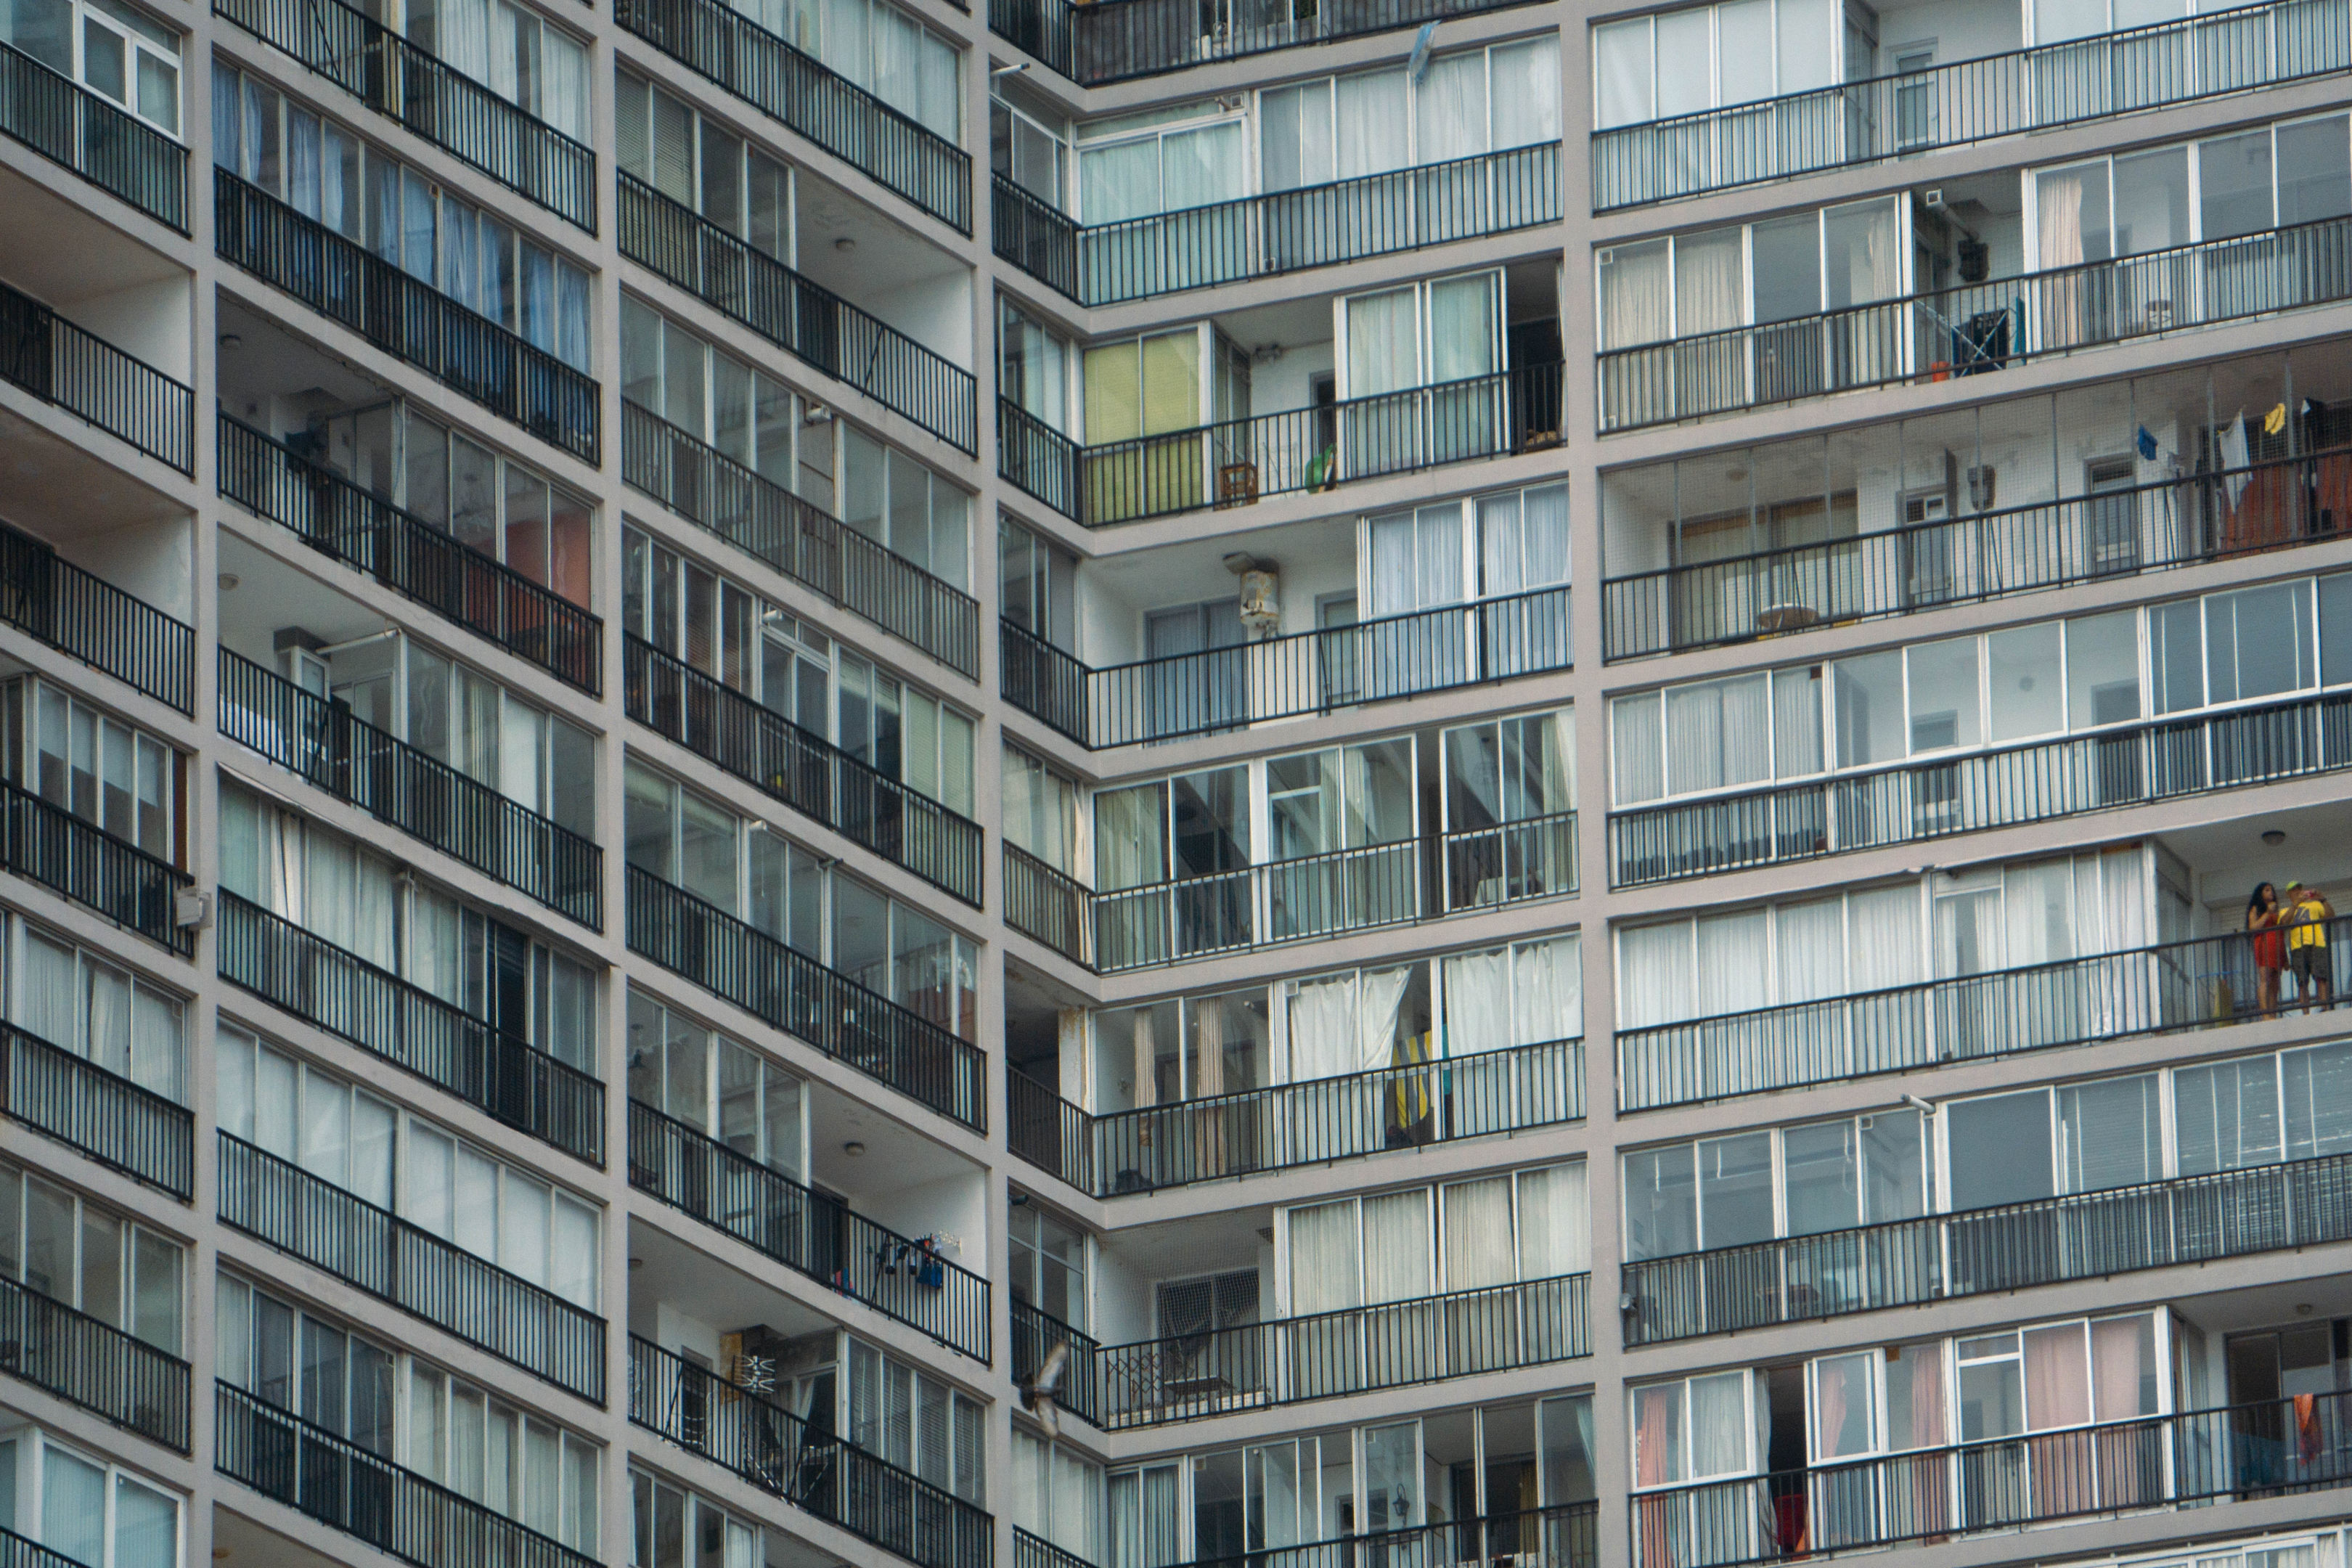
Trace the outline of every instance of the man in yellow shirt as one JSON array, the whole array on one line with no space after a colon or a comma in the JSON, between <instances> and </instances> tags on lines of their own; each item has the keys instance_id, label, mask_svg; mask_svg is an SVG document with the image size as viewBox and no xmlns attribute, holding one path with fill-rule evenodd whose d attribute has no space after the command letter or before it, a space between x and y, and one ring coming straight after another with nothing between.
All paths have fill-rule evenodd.
<instances>
[{"instance_id":1,"label":"man in yellow shirt","mask_svg":"<svg viewBox=\"0 0 2352 1568\"><path fill-rule=\"evenodd\" d=\"M2289 883L2284 899L2288 910L2284 921L2290 967L2296 979L2298 1002L2306 1009L2315 1001L2320 1007L2332 1007L2332 957L2327 922L2336 915L2326 898L2316 889L2297 881Z\"/></svg>"}]
</instances>

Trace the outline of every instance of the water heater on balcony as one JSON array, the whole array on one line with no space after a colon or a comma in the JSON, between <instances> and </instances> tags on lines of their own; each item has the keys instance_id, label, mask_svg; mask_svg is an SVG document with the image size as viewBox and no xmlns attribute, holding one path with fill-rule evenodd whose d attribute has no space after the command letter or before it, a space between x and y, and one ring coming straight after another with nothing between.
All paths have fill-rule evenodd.
<instances>
[{"instance_id":1,"label":"water heater on balcony","mask_svg":"<svg viewBox=\"0 0 2352 1568\"><path fill-rule=\"evenodd\" d=\"M1238 617L1255 638L1265 638L1277 634L1281 619L1278 567L1274 563L1243 555L1226 557L1225 564L1237 575L1239 585Z\"/></svg>"}]
</instances>

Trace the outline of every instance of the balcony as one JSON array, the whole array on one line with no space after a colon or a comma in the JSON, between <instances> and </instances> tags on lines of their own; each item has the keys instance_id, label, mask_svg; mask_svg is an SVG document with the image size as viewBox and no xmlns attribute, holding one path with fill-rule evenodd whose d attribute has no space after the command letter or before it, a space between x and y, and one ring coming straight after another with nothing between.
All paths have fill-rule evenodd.
<instances>
[{"instance_id":1,"label":"balcony","mask_svg":"<svg viewBox=\"0 0 2352 1568\"><path fill-rule=\"evenodd\" d=\"M5 781L0 779L0 866L160 944L184 958L194 953L194 931L179 923L178 894L194 887L193 879L164 861Z\"/></svg>"},{"instance_id":2,"label":"balcony","mask_svg":"<svg viewBox=\"0 0 2352 1568\"><path fill-rule=\"evenodd\" d=\"M1625 1344L1633 1346L2057 1283L2352 1240L2352 1156L2333 1156L2198 1175L1623 1264L1621 1284L1633 1305L1624 1315Z\"/></svg>"},{"instance_id":3,"label":"balcony","mask_svg":"<svg viewBox=\"0 0 2352 1568\"><path fill-rule=\"evenodd\" d=\"M2352 765L2352 692L2247 705L2204 715L2114 727L2077 736L1809 781L1612 812L1609 821L1612 887L1641 886L2192 796L2257 784L2333 773Z\"/></svg>"},{"instance_id":4,"label":"balcony","mask_svg":"<svg viewBox=\"0 0 2352 1568\"><path fill-rule=\"evenodd\" d=\"M1175 515L1212 506L1221 510L1277 494L1328 491L1345 483L1555 447L1563 418L1563 365L1549 361L1440 385L1371 395L1118 442L1083 447L1009 400L999 397L998 475L1031 497L1089 528Z\"/></svg>"},{"instance_id":5,"label":"balcony","mask_svg":"<svg viewBox=\"0 0 2352 1568\"><path fill-rule=\"evenodd\" d=\"M194 629L64 559L47 542L0 522L0 620L184 713L194 714Z\"/></svg>"},{"instance_id":6,"label":"balcony","mask_svg":"<svg viewBox=\"0 0 2352 1568\"><path fill-rule=\"evenodd\" d=\"M1628 1500L1634 1563L1640 1568L1726 1568L2030 1527L2035 1524L2284 1495L2352 1485L2352 1394L2322 1394L1942 1447L1636 1494Z\"/></svg>"},{"instance_id":7,"label":"balcony","mask_svg":"<svg viewBox=\"0 0 2352 1568\"><path fill-rule=\"evenodd\" d=\"M456 1095L497 1120L601 1168L604 1158L604 1089L601 1081L224 889L217 893L220 977Z\"/></svg>"},{"instance_id":8,"label":"balcony","mask_svg":"<svg viewBox=\"0 0 2352 1568\"><path fill-rule=\"evenodd\" d=\"M902 1007L778 940L634 865L626 868L626 942L630 951L665 967L814 1047L977 1132L985 1132L985 1054L937 1023Z\"/></svg>"},{"instance_id":9,"label":"balcony","mask_svg":"<svg viewBox=\"0 0 2352 1568\"><path fill-rule=\"evenodd\" d=\"M219 731L322 790L592 930L601 930L602 859L599 847L356 717L348 707L307 691L224 646L218 650Z\"/></svg>"},{"instance_id":10,"label":"balcony","mask_svg":"<svg viewBox=\"0 0 2352 1568\"><path fill-rule=\"evenodd\" d=\"M1082 225L1002 175L992 176L994 254L1079 304L1099 306L1365 259L1559 221L1559 142L1552 142L1105 224ZM1111 0L1100 9L1118 12L1157 0Z\"/></svg>"},{"instance_id":11,"label":"balcony","mask_svg":"<svg viewBox=\"0 0 2352 1568\"><path fill-rule=\"evenodd\" d=\"M614 18L620 26L862 171L881 184L966 236L971 235L971 160L965 152L717 0L618 0Z\"/></svg>"},{"instance_id":12,"label":"balcony","mask_svg":"<svg viewBox=\"0 0 2352 1568\"><path fill-rule=\"evenodd\" d=\"M625 637L625 700L627 715L814 820L818 821L977 909L981 907L982 831L978 824L873 768L715 679L630 635Z\"/></svg>"},{"instance_id":13,"label":"balcony","mask_svg":"<svg viewBox=\"0 0 2352 1568\"><path fill-rule=\"evenodd\" d=\"M596 381L223 169L214 169L217 255L498 415L593 466L600 464L599 390Z\"/></svg>"},{"instance_id":14,"label":"balcony","mask_svg":"<svg viewBox=\"0 0 2352 1568\"><path fill-rule=\"evenodd\" d=\"M599 1568L596 1561L327 1430L226 1383L215 1382L215 1468L223 1475L415 1568Z\"/></svg>"},{"instance_id":15,"label":"balcony","mask_svg":"<svg viewBox=\"0 0 2352 1568\"><path fill-rule=\"evenodd\" d=\"M10 44L0 42L0 132L182 234L188 233L186 189L188 160L185 147Z\"/></svg>"},{"instance_id":16,"label":"balcony","mask_svg":"<svg viewBox=\"0 0 2352 1568\"><path fill-rule=\"evenodd\" d=\"M623 481L691 522L971 678L979 670L979 607L975 599L645 409L623 399Z\"/></svg>"},{"instance_id":17,"label":"balcony","mask_svg":"<svg viewBox=\"0 0 2352 1568\"><path fill-rule=\"evenodd\" d=\"M596 231L596 163L593 150L537 119L367 15L337 0L215 0L214 13L282 50L376 110L509 188L593 234Z\"/></svg>"},{"instance_id":18,"label":"balcony","mask_svg":"<svg viewBox=\"0 0 2352 1568\"><path fill-rule=\"evenodd\" d=\"M1603 584L1604 657L1610 662L1684 649L1737 644L1831 624L1892 617L2137 573L2196 564L2346 537L2317 499L2352 489L2352 452L2338 450L2048 501L1608 579Z\"/></svg>"},{"instance_id":19,"label":"balcony","mask_svg":"<svg viewBox=\"0 0 2352 1568\"><path fill-rule=\"evenodd\" d=\"M915 1240L891 1230L642 1102L628 1105L630 1185L747 1244L771 1259L984 1363L992 1359L989 1281Z\"/></svg>"},{"instance_id":20,"label":"balcony","mask_svg":"<svg viewBox=\"0 0 2352 1568\"><path fill-rule=\"evenodd\" d=\"M148 1437L184 1455L190 1452L190 1363L14 1280L0 1278L0 1372L42 1389L125 1430Z\"/></svg>"},{"instance_id":21,"label":"balcony","mask_svg":"<svg viewBox=\"0 0 2352 1568\"><path fill-rule=\"evenodd\" d=\"M1096 1568L1084 1559L1016 1526L1013 1530L1013 1559L1014 1568ZM31 1565L26 1568L47 1568L47 1565Z\"/></svg>"},{"instance_id":22,"label":"balcony","mask_svg":"<svg viewBox=\"0 0 2352 1568\"><path fill-rule=\"evenodd\" d=\"M1591 140L1593 208L1601 212L1933 151L2280 84L2352 68L2352 47L2343 0L2267 0L2196 17L1859 80L1816 90L1595 132Z\"/></svg>"},{"instance_id":23,"label":"balcony","mask_svg":"<svg viewBox=\"0 0 2352 1568\"><path fill-rule=\"evenodd\" d=\"M1097 1341L1016 1296L1010 1302L1013 1383L1024 1389L1032 1386L1053 1352L1066 1347L1069 1352L1053 1397L1057 1405L1099 1426L1101 1405L1097 1362L1102 1347Z\"/></svg>"},{"instance_id":24,"label":"balcony","mask_svg":"<svg viewBox=\"0 0 2352 1568\"><path fill-rule=\"evenodd\" d=\"M218 1132L219 1220L543 1380L599 1405L604 1398L604 1320L329 1182L225 1131Z\"/></svg>"},{"instance_id":25,"label":"balcony","mask_svg":"<svg viewBox=\"0 0 2352 1568\"><path fill-rule=\"evenodd\" d=\"M376 582L593 695L601 694L602 620L576 604L225 413L216 416L219 492L255 514L291 529L312 547L372 576Z\"/></svg>"},{"instance_id":26,"label":"balcony","mask_svg":"<svg viewBox=\"0 0 2352 1568\"><path fill-rule=\"evenodd\" d=\"M1000 621L1000 689L1014 706L1090 751L1140 744L1188 735L1235 731L1258 722L1325 714L1339 709L1485 684L1572 667L1570 587L1565 585L1272 637L1249 643L1106 667L1092 668L1010 621Z\"/></svg>"},{"instance_id":27,"label":"balcony","mask_svg":"<svg viewBox=\"0 0 2352 1568\"><path fill-rule=\"evenodd\" d=\"M69 1145L97 1162L158 1188L184 1202L193 1198L193 1115L188 1109L123 1077L14 1026L0 1024L0 1054L5 1054L6 1100L0 1113Z\"/></svg>"},{"instance_id":28,"label":"balcony","mask_svg":"<svg viewBox=\"0 0 2352 1568\"><path fill-rule=\"evenodd\" d=\"M977 455L977 384L971 374L624 172L618 174L621 251L830 377L844 382L968 454Z\"/></svg>"},{"instance_id":29,"label":"balcony","mask_svg":"<svg viewBox=\"0 0 2352 1568\"><path fill-rule=\"evenodd\" d=\"M2242 931L1831 998L1615 1032L1619 1109L1625 1111L1650 1110L2068 1046L2254 1019L2263 1014L2252 933ZM2352 943L2352 918L2330 922L2330 941Z\"/></svg>"},{"instance_id":30,"label":"balcony","mask_svg":"<svg viewBox=\"0 0 2352 1568\"><path fill-rule=\"evenodd\" d=\"M634 1334L630 1339L629 1421L730 1471L752 1485L791 1502L809 1514L924 1568L990 1568L994 1521L984 1510L842 1438L831 1429L812 1426L779 1404Z\"/></svg>"},{"instance_id":31,"label":"balcony","mask_svg":"<svg viewBox=\"0 0 2352 1568\"><path fill-rule=\"evenodd\" d=\"M1005 1074L1011 1152L1091 1196L1102 1198L1566 1122L1584 1116L1583 1042L1572 1039L1497 1049L1411 1065L1096 1115L1060 1098L1054 1089L1015 1069Z\"/></svg>"},{"instance_id":32,"label":"balcony","mask_svg":"<svg viewBox=\"0 0 2352 1568\"><path fill-rule=\"evenodd\" d=\"M1211 8L1188 0L1112 0L1108 3L1071 4L1066 0L989 0L989 26L993 32L1080 85L1094 86L1295 47L1412 27L1445 18L1506 8L1518 0L1450 5L1444 0L1322 0L1318 5L1221 0Z\"/></svg>"},{"instance_id":33,"label":"balcony","mask_svg":"<svg viewBox=\"0 0 2352 1568\"><path fill-rule=\"evenodd\" d=\"M1601 431L1630 430L1882 385L1990 374L2016 363L2352 298L2352 218L2332 218L2239 237L2003 278L1788 320L1604 352L1597 357Z\"/></svg>"},{"instance_id":34,"label":"balcony","mask_svg":"<svg viewBox=\"0 0 2352 1568\"><path fill-rule=\"evenodd\" d=\"M60 315L52 308L13 288L0 286L0 377L26 393L65 410L187 475L194 472L193 389Z\"/></svg>"}]
</instances>

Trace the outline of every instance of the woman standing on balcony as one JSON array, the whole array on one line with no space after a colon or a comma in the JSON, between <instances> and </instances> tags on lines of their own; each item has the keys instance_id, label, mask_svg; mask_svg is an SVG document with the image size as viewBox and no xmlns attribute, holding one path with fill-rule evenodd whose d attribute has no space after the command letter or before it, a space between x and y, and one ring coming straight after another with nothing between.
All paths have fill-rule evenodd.
<instances>
[{"instance_id":1,"label":"woman standing on balcony","mask_svg":"<svg viewBox=\"0 0 2352 1568\"><path fill-rule=\"evenodd\" d=\"M2245 922L2253 935L2253 957L2258 973L2259 1008L2264 1019L2275 1018L2281 989L2281 976L2285 964L2285 938L2279 927L2282 916L2274 886L2266 880L2253 890Z\"/></svg>"}]
</instances>

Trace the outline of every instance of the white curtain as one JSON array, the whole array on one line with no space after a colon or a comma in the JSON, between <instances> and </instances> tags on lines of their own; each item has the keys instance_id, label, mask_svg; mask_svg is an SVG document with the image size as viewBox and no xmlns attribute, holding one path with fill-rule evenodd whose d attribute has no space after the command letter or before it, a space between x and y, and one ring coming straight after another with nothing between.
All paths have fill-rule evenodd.
<instances>
[{"instance_id":1,"label":"white curtain","mask_svg":"<svg viewBox=\"0 0 2352 1568\"><path fill-rule=\"evenodd\" d=\"M1333 1077L1358 1070L1355 1034L1355 979L1352 975L1297 983L1291 996L1288 1017L1289 1080L1300 1082Z\"/></svg>"},{"instance_id":2,"label":"white curtain","mask_svg":"<svg viewBox=\"0 0 2352 1568\"><path fill-rule=\"evenodd\" d=\"M1460 502L1452 502L1418 509L1414 516L1416 555L1414 579L1417 602L1414 607L1428 607L1460 603L1464 598L1464 509Z\"/></svg>"},{"instance_id":3,"label":"white curtain","mask_svg":"<svg viewBox=\"0 0 2352 1568\"><path fill-rule=\"evenodd\" d=\"M1482 50L1432 58L1415 89L1413 109L1417 137L1415 163L1425 165L1475 155L1487 152L1486 57Z\"/></svg>"},{"instance_id":4,"label":"white curtain","mask_svg":"<svg viewBox=\"0 0 2352 1568\"><path fill-rule=\"evenodd\" d=\"M1352 399L1411 388L1420 383L1415 289L1408 287L1380 293L1349 297L1346 301L1348 346L1347 381L1341 395Z\"/></svg>"},{"instance_id":5,"label":"white curtain","mask_svg":"<svg viewBox=\"0 0 2352 1568\"><path fill-rule=\"evenodd\" d=\"M2008 939L2006 967L2019 967L2067 959L2075 954L2073 912L2073 865L2066 859L2008 868L2005 876L2004 902Z\"/></svg>"},{"instance_id":6,"label":"white curtain","mask_svg":"<svg viewBox=\"0 0 2352 1568\"><path fill-rule=\"evenodd\" d=\"M1410 121L1409 84L1405 69L1400 68L1340 77L1336 84L1338 178L1349 179L1401 169L1410 163Z\"/></svg>"},{"instance_id":7,"label":"white curtain","mask_svg":"<svg viewBox=\"0 0 2352 1568\"><path fill-rule=\"evenodd\" d=\"M1782 1005L1835 997L1846 992L1843 900L1833 898L1779 907L1774 910L1778 986L1775 1001Z\"/></svg>"},{"instance_id":8,"label":"white curtain","mask_svg":"<svg viewBox=\"0 0 2352 1568\"><path fill-rule=\"evenodd\" d=\"M24 973L19 984L19 1021L26 1030L48 1043L68 1050L79 1051L82 1047L78 1022L77 984L79 966L75 951L28 929L23 938Z\"/></svg>"},{"instance_id":9,"label":"white curtain","mask_svg":"<svg viewBox=\"0 0 2352 1568\"><path fill-rule=\"evenodd\" d=\"M1523 533L1522 572L1518 586L1532 588L1570 582L1568 490L1563 484L1528 489L1522 496Z\"/></svg>"},{"instance_id":10,"label":"white curtain","mask_svg":"<svg viewBox=\"0 0 2352 1568\"><path fill-rule=\"evenodd\" d=\"M1444 1288L1448 1292L1481 1289L1510 1282L1514 1275L1511 1178L1503 1176L1446 1185L1443 1190Z\"/></svg>"},{"instance_id":11,"label":"white curtain","mask_svg":"<svg viewBox=\"0 0 2352 1568\"><path fill-rule=\"evenodd\" d=\"M1696 988L1693 976L1692 930L1687 921L1629 928L1618 932L1619 978L1617 1003L1620 1027L1630 1031L1695 1016Z\"/></svg>"},{"instance_id":12,"label":"white curtain","mask_svg":"<svg viewBox=\"0 0 2352 1568\"><path fill-rule=\"evenodd\" d=\"M87 1000L86 1054L92 1062L120 1076L130 1077L131 1028L131 982L127 974L85 957L83 966Z\"/></svg>"},{"instance_id":13,"label":"white curtain","mask_svg":"<svg viewBox=\"0 0 2352 1568\"><path fill-rule=\"evenodd\" d=\"M1261 95L1260 134L1263 190L1278 192L1327 184L1333 178L1334 163L1331 84L1328 80L1268 90Z\"/></svg>"},{"instance_id":14,"label":"white curtain","mask_svg":"<svg viewBox=\"0 0 2352 1568\"><path fill-rule=\"evenodd\" d=\"M1417 555L1412 513L1407 512L1372 519L1370 524L1370 557L1369 583L1370 613L1373 617L1399 613L1420 607L1419 587L1415 580Z\"/></svg>"},{"instance_id":15,"label":"white curtain","mask_svg":"<svg viewBox=\"0 0 2352 1568\"><path fill-rule=\"evenodd\" d=\"M1491 54L1492 87L1492 145L1497 149L1546 143L1560 140L1559 50L1557 37L1548 37L1520 44L1495 48ZM1610 70L1609 50L1602 49L1603 74Z\"/></svg>"},{"instance_id":16,"label":"white curtain","mask_svg":"<svg viewBox=\"0 0 2352 1568\"><path fill-rule=\"evenodd\" d=\"M1161 142L1163 210L1171 212L1226 201L1243 195L1244 126L1238 121L1226 121L1192 131L1169 133Z\"/></svg>"},{"instance_id":17,"label":"white curtain","mask_svg":"<svg viewBox=\"0 0 2352 1568\"><path fill-rule=\"evenodd\" d=\"M1412 971L1409 968L1363 972L1357 1022L1359 1041L1358 1065L1352 1070L1371 1071L1390 1065L1395 1043L1400 1007Z\"/></svg>"},{"instance_id":18,"label":"white curtain","mask_svg":"<svg viewBox=\"0 0 2352 1568\"><path fill-rule=\"evenodd\" d=\"M554 27L542 28L542 89L541 118L573 140L584 142L588 135L589 68L585 47Z\"/></svg>"},{"instance_id":19,"label":"white curtain","mask_svg":"<svg viewBox=\"0 0 2352 1568\"><path fill-rule=\"evenodd\" d=\"M1672 333L1673 268L1669 241L1662 239L1641 244L1614 246L1606 250L1600 263L1602 350L1612 350L1666 341Z\"/></svg>"},{"instance_id":20,"label":"white curtain","mask_svg":"<svg viewBox=\"0 0 2352 1568\"><path fill-rule=\"evenodd\" d=\"M873 68L870 87L876 97L909 118L919 120L921 104L921 78L919 63L920 27L912 18L891 5L875 6L870 25Z\"/></svg>"},{"instance_id":21,"label":"white curtain","mask_svg":"<svg viewBox=\"0 0 2352 1568\"><path fill-rule=\"evenodd\" d=\"M1674 335L1680 340L1739 326L1745 313L1743 241L1740 230L1733 227L1676 239L1674 261L1675 313Z\"/></svg>"},{"instance_id":22,"label":"white curtain","mask_svg":"<svg viewBox=\"0 0 2352 1568\"><path fill-rule=\"evenodd\" d=\"M1614 700L1611 705L1612 752L1611 773L1615 804L1624 807L1662 799L1664 794L1664 694L1652 694Z\"/></svg>"},{"instance_id":23,"label":"white curtain","mask_svg":"<svg viewBox=\"0 0 2352 1568\"><path fill-rule=\"evenodd\" d=\"M1157 1104L1157 1049L1151 1007L1135 1009L1131 1037L1134 1106L1140 1108Z\"/></svg>"},{"instance_id":24,"label":"white curtain","mask_svg":"<svg viewBox=\"0 0 2352 1568\"><path fill-rule=\"evenodd\" d=\"M1431 363L1428 379L1433 385L1490 374L1497 368L1496 304L1498 274L1482 273L1466 277L1437 280L1429 284Z\"/></svg>"},{"instance_id":25,"label":"white curtain","mask_svg":"<svg viewBox=\"0 0 2352 1568\"><path fill-rule=\"evenodd\" d=\"M1289 1251L1290 1311L1294 1317L1353 1307L1361 1304L1361 1271L1359 1261L1356 1204L1352 1199L1291 1209L1287 1223Z\"/></svg>"},{"instance_id":26,"label":"white curtain","mask_svg":"<svg viewBox=\"0 0 2352 1568\"><path fill-rule=\"evenodd\" d=\"M490 0L439 0L437 52L442 59L461 73L481 82L492 81Z\"/></svg>"},{"instance_id":27,"label":"white curtain","mask_svg":"<svg viewBox=\"0 0 2352 1568\"><path fill-rule=\"evenodd\" d=\"M1079 155L1080 192L1079 217L1089 226L1147 215L1160 211L1159 139L1148 136L1140 141L1081 149Z\"/></svg>"},{"instance_id":28,"label":"white curtain","mask_svg":"<svg viewBox=\"0 0 2352 1568\"><path fill-rule=\"evenodd\" d=\"M1525 944L1513 949L1513 971L1519 1003L1511 1044L1523 1045L1579 1038L1583 1035L1580 938L1572 935Z\"/></svg>"},{"instance_id":29,"label":"white curtain","mask_svg":"<svg viewBox=\"0 0 2352 1568\"><path fill-rule=\"evenodd\" d=\"M1916 886L1906 885L1854 893L1849 897L1850 989L1861 993L1917 984L1924 978L1924 954L1920 932L1920 897Z\"/></svg>"},{"instance_id":30,"label":"white curtain","mask_svg":"<svg viewBox=\"0 0 2352 1568\"><path fill-rule=\"evenodd\" d=\"M1593 28L1593 46L1598 62L1596 96L1598 128L1603 130L1643 123L1656 118L1651 21L1647 17ZM1503 100L1498 81L1497 101ZM1557 71L1557 53L1552 68Z\"/></svg>"},{"instance_id":31,"label":"white curtain","mask_svg":"<svg viewBox=\"0 0 2352 1568\"><path fill-rule=\"evenodd\" d=\"M1770 978L1769 924L1767 912L1761 910L1703 918L1696 921L1697 1016L1709 1016L1753 1010L1769 1005Z\"/></svg>"},{"instance_id":32,"label":"white curtain","mask_svg":"<svg viewBox=\"0 0 2352 1568\"><path fill-rule=\"evenodd\" d=\"M1500 1049L1518 1042L1512 1037L1507 952L1496 952L1449 956L1441 964L1444 1010L1444 1056L1460 1057Z\"/></svg>"},{"instance_id":33,"label":"white curtain","mask_svg":"<svg viewBox=\"0 0 2352 1568\"><path fill-rule=\"evenodd\" d=\"M1717 682L1673 689L1666 693L1666 756L1672 761L1671 790L1677 794L1720 787L1724 784L1723 686Z\"/></svg>"},{"instance_id":34,"label":"white curtain","mask_svg":"<svg viewBox=\"0 0 2352 1568\"><path fill-rule=\"evenodd\" d=\"M1587 1166L1580 1162L1521 1173L1517 1177L1519 1279L1538 1279L1586 1271L1591 1266Z\"/></svg>"},{"instance_id":35,"label":"white curtain","mask_svg":"<svg viewBox=\"0 0 2352 1568\"><path fill-rule=\"evenodd\" d=\"M1362 1198L1364 1299L1368 1304L1411 1300L1432 1294L1430 1193L1423 1188Z\"/></svg>"}]
</instances>

